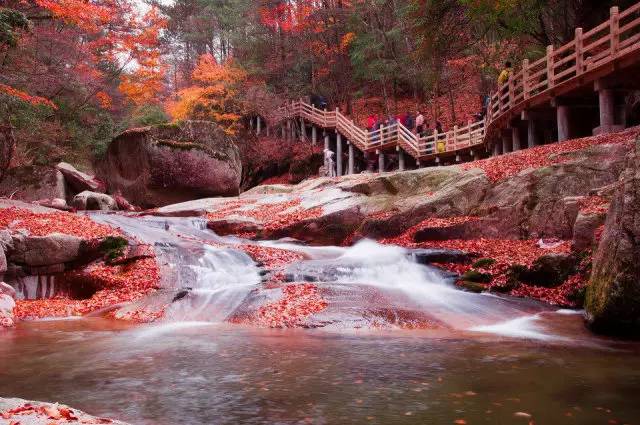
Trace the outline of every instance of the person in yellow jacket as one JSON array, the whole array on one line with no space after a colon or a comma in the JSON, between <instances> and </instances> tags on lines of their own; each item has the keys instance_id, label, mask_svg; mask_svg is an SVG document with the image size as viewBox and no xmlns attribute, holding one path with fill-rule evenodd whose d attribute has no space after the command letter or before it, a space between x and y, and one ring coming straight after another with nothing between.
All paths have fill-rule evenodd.
<instances>
[{"instance_id":1,"label":"person in yellow jacket","mask_svg":"<svg viewBox=\"0 0 640 425\"><path fill-rule=\"evenodd\" d=\"M512 73L512 65L510 61L505 62L505 67L501 72L498 77L498 84L501 85L505 84L509 79Z\"/></svg>"}]
</instances>

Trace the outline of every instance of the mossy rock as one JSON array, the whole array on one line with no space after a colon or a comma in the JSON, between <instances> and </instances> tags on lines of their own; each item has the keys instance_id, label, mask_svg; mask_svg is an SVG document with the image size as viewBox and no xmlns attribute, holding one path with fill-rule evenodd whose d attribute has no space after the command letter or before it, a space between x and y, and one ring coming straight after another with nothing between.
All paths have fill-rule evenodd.
<instances>
[{"instance_id":1,"label":"mossy rock","mask_svg":"<svg viewBox=\"0 0 640 425\"><path fill-rule=\"evenodd\" d=\"M497 260L490 258L480 258L473 263L473 267L476 268L486 268L491 266L495 264Z\"/></svg>"},{"instance_id":2,"label":"mossy rock","mask_svg":"<svg viewBox=\"0 0 640 425\"><path fill-rule=\"evenodd\" d=\"M105 258L109 261L115 260L123 255L125 250L128 245L128 241L126 238L118 236L108 236L103 239L100 243L100 252L104 254Z\"/></svg>"},{"instance_id":3,"label":"mossy rock","mask_svg":"<svg viewBox=\"0 0 640 425\"><path fill-rule=\"evenodd\" d=\"M480 272L476 270L467 270L461 277L461 281L466 281L478 283L488 283L492 281L492 276L490 273L486 273Z\"/></svg>"},{"instance_id":4,"label":"mossy rock","mask_svg":"<svg viewBox=\"0 0 640 425\"><path fill-rule=\"evenodd\" d=\"M487 290L487 288L484 284L476 282L468 281L463 280L458 282L457 285L466 291L470 292L479 293L483 292L483 291Z\"/></svg>"}]
</instances>

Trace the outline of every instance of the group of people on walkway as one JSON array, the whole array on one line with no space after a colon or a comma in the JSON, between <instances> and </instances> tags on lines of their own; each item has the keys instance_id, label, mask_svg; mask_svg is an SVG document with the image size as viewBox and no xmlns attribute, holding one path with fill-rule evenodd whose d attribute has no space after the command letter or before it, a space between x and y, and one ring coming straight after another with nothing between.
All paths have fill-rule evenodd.
<instances>
[{"instance_id":1,"label":"group of people on walkway","mask_svg":"<svg viewBox=\"0 0 640 425\"><path fill-rule=\"evenodd\" d=\"M370 114L367 118L366 125L369 132L374 140L381 137L383 129L398 123L401 124L409 130L420 137L428 136L434 133L434 130L439 133L443 133L442 124L438 121L437 121L434 129L431 129L426 119L419 109L415 114L408 112L396 115L388 115L386 118L375 113Z\"/></svg>"}]
</instances>

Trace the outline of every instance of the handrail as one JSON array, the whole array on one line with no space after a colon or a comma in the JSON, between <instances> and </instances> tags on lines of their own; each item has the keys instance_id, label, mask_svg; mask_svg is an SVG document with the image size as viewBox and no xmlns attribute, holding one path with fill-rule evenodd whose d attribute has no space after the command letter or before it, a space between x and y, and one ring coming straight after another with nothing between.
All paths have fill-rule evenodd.
<instances>
[{"instance_id":1,"label":"handrail","mask_svg":"<svg viewBox=\"0 0 640 425\"><path fill-rule=\"evenodd\" d=\"M611 7L608 20L585 32L580 28L576 28L574 39L560 47L548 46L544 57L532 62L524 59L521 69L513 73L507 82L499 86L490 97L484 120L457 127L443 133L419 136L398 122L372 130L361 128L337 109L330 111L319 109L301 100L288 103L264 117L275 124L287 119L300 117L324 128L333 128L364 152L395 145L401 147L416 159L441 153L454 152L485 144L487 131L497 120L521 108L534 97L539 97L584 74L601 68L621 56L640 49L640 2L620 12L618 7Z\"/></svg>"}]
</instances>

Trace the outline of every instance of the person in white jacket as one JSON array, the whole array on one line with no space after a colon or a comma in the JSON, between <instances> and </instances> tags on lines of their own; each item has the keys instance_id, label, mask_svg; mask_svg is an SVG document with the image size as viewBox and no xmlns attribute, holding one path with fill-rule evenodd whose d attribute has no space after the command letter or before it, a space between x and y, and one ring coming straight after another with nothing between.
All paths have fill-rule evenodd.
<instances>
[{"instance_id":1,"label":"person in white jacket","mask_svg":"<svg viewBox=\"0 0 640 425\"><path fill-rule=\"evenodd\" d=\"M336 177L336 173L334 156L335 154L330 150L325 148L324 152L324 156L325 168L327 175L327 177Z\"/></svg>"}]
</instances>

